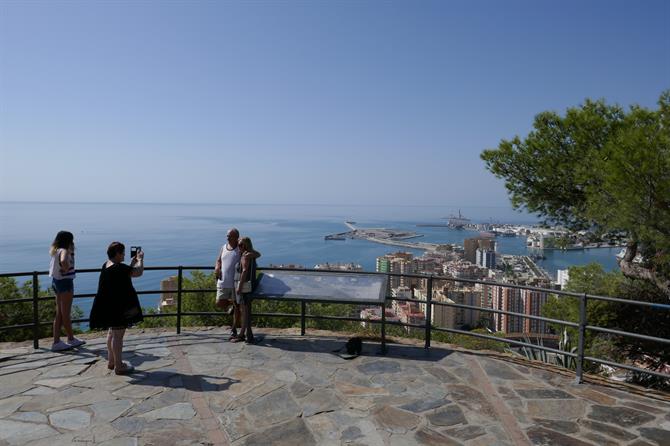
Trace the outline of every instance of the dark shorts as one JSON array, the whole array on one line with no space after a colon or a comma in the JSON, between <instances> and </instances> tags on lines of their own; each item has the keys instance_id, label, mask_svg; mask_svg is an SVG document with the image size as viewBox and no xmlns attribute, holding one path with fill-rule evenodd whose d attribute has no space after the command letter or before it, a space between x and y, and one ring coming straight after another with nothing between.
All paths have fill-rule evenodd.
<instances>
[{"instance_id":1,"label":"dark shorts","mask_svg":"<svg viewBox=\"0 0 670 446\"><path fill-rule=\"evenodd\" d=\"M73 279L52 279L52 286L56 294L64 293L73 291Z\"/></svg>"}]
</instances>

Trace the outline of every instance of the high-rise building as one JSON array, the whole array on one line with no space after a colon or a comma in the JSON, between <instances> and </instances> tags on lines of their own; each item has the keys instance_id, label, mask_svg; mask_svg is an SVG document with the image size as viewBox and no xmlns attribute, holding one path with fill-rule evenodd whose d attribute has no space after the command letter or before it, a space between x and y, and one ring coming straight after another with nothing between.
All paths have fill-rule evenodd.
<instances>
[{"instance_id":1,"label":"high-rise building","mask_svg":"<svg viewBox=\"0 0 670 446\"><path fill-rule=\"evenodd\" d=\"M476 263L478 266L491 269L495 267L496 263L496 256L495 251L484 249L478 248L476 251Z\"/></svg>"},{"instance_id":2,"label":"high-rise building","mask_svg":"<svg viewBox=\"0 0 670 446\"><path fill-rule=\"evenodd\" d=\"M476 253L477 249L496 251L496 243L495 239L491 238L479 238L464 239L464 259L472 263L476 263Z\"/></svg>"},{"instance_id":3,"label":"high-rise building","mask_svg":"<svg viewBox=\"0 0 670 446\"><path fill-rule=\"evenodd\" d=\"M491 297L491 305L493 309L536 316L541 316L542 307L548 300L547 292L522 289L518 289L495 285L490 287ZM492 318L492 328L496 331L513 334L546 334L551 333L547 322L499 313L493 313Z\"/></svg>"},{"instance_id":4,"label":"high-rise building","mask_svg":"<svg viewBox=\"0 0 670 446\"><path fill-rule=\"evenodd\" d=\"M564 288L569 280L569 272L568 268L563 270L557 270L557 284L560 285L561 289Z\"/></svg>"},{"instance_id":5,"label":"high-rise building","mask_svg":"<svg viewBox=\"0 0 670 446\"><path fill-rule=\"evenodd\" d=\"M395 274L414 274L415 271L412 253L398 252L392 254L388 254L384 256L377 257L376 262L376 271ZM390 276L390 288L396 288L402 286L411 286L416 284L417 280L411 278L399 276Z\"/></svg>"}]
</instances>

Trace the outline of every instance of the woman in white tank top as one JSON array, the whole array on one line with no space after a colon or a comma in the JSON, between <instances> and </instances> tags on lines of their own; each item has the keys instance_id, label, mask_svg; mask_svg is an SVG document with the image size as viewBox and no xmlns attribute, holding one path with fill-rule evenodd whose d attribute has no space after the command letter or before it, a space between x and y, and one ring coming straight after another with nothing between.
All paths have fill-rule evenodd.
<instances>
[{"instance_id":1,"label":"woman in white tank top","mask_svg":"<svg viewBox=\"0 0 670 446\"><path fill-rule=\"evenodd\" d=\"M53 325L53 338L52 351L62 351L85 344L85 342L74 337L71 320L71 311L73 296L73 281L75 277L74 252L74 246L73 233L66 231L59 231L56 236L50 248L51 260L49 270L49 275L52 279L52 284L56 297L56 313ZM68 339L67 343L60 340L61 326L65 330Z\"/></svg>"}]
</instances>

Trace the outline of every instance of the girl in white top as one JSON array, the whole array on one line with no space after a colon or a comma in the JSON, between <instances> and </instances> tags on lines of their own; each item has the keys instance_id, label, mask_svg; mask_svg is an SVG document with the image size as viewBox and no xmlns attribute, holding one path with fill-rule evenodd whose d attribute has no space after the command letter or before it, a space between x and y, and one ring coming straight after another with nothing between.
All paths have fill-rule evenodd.
<instances>
[{"instance_id":1,"label":"girl in white top","mask_svg":"<svg viewBox=\"0 0 670 446\"><path fill-rule=\"evenodd\" d=\"M73 280L75 276L73 233L66 231L59 231L56 236L50 248L51 260L49 270L49 275L52 279L52 286L56 295L56 313L53 325L53 338L52 351L60 351L79 346L86 343L74 337L71 320L71 311L73 296ZM60 340L61 326L65 330L68 339L67 343Z\"/></svg>"}]
</instances>

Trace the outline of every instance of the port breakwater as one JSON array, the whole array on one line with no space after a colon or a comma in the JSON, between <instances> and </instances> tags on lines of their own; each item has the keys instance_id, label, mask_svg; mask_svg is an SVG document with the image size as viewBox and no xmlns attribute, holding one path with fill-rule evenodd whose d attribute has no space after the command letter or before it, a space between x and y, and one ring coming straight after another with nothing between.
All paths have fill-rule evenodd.
<instances>
[{"instance_id":1,"label":"port breakwater","mask_svg":"<svg viewBox=\"0 0 670 446\"><path fill-rule=\"evenodd\" d=\"M347 232L326 235L324 240L342 240L347 238L354 239L362 239L376 243L407 248L435 252L445 245L435 243L417 242L411 242L406 240L421 237L424 235L406 231L401 231L385 228L360 228L356 227L354 222L346 221L345 225L351 230Z\"/></svg>"}]
</instances>

